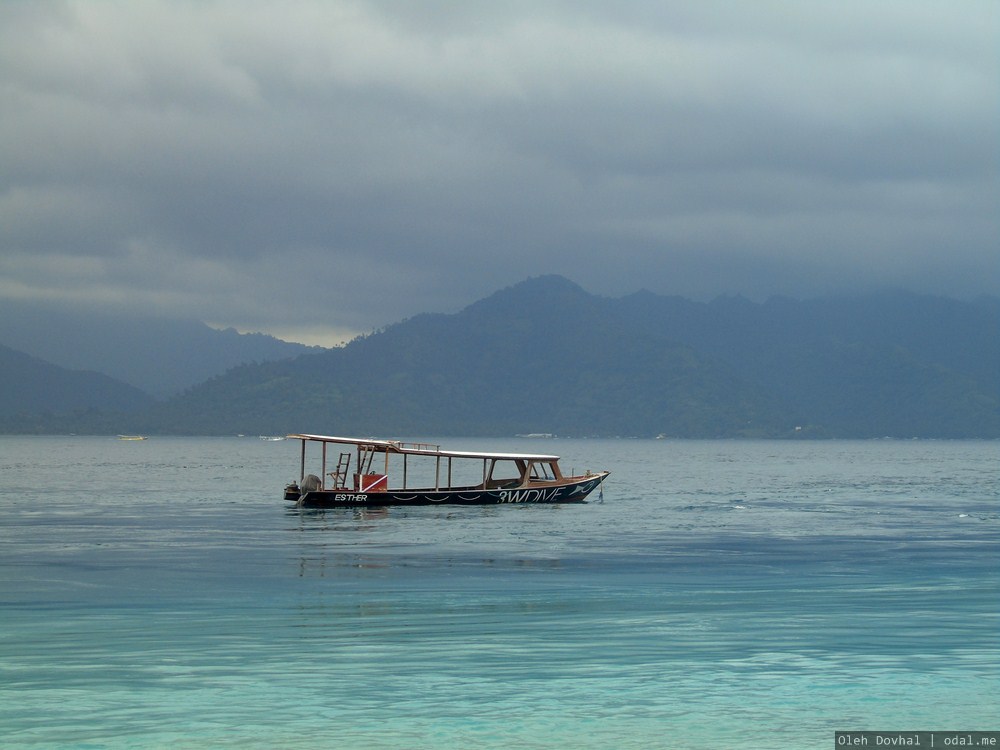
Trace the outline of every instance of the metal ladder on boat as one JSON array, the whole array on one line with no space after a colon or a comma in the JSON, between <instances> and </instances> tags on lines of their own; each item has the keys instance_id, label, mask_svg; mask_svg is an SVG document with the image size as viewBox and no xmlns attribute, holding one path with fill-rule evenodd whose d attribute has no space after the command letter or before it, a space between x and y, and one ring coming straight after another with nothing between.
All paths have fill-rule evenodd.
<instances>
[{"instance_id":1,"label":"metal ladder on boat","mask_svg":"<svg viewBox=\"0 0 1000 750\"><path fill-rule=\"evenodd\" d=\"M333 489L346 489L347 483L347 476L351 457L351 453L340 453L338 463L335 471L327 473L332 478L333 485Z\"/></svg>"}]
</instances>

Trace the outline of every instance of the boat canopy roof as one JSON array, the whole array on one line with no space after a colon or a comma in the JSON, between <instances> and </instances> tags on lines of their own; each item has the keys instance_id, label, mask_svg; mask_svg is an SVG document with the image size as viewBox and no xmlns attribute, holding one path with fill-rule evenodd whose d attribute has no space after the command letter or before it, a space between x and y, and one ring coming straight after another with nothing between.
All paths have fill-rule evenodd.
<instances>
[{"instance_id":1,"label":"boat canopy roof","mask_svg":"<svg viewBox=\"0 0 1000 750\"><path fill-rule=\"evenodd\" d=\"M445 450L436 445L425 443L413 443L384 439L329 436L310 434L288 434L287 438L326 443L348 444L354 445L369 451L413 455L449 457L456 458L518 460L531 461L559 461L559 455L499 452L477 452Z\"/></svg>"}]
</instances>

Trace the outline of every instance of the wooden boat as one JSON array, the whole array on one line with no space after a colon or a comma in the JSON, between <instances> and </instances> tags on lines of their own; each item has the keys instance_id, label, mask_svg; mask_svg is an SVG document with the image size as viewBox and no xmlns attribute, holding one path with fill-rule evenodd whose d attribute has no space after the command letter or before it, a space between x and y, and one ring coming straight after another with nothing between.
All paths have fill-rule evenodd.
<instances>
[{"instance_id":1,"label":"wooden boat","mask_svg":"<svg viewBox=\"0 0 1000 750\"><path fill-rule=\"evenodd\" d=\"M300 479L285 486L285 500L306 507L331 507L414 506L441 504L582 503L592 491L598 488L610 472L599 471L570 476L562 474L558 456L544 454L476 452L444 450L440 446L426 443L405 443L401 441L302 434L291 434L288 438L301 440ZM306 473L307 446L318 444L320 474Z\"/></svg>"}]
</instances>

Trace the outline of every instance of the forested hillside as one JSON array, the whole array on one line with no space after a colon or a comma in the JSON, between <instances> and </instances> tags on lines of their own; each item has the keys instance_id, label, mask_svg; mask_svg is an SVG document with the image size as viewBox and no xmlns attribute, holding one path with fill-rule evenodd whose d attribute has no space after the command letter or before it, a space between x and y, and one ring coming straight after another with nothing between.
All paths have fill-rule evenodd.
<instances>
[{"instance_id":1,"label":"forested hillside","mask_svg":"<svg viewBox=\"0 0 1000 750\"><path fill-rule=\"evenodd\" d=\"M562 277L534 278L497 293L453 315L426 313L340 347L281 361L236 367L142 413L141 429L153 433L246 434L306 431L387 436L444 435L504 435L539 432L581 436L763 437L855 437L1000 438L1000 323L994 301L977 304L900 292L807 301L776 299L760 304L736 297L701 303L642 292L616 300L592 295Z\"/></svg>"},{"instance_id":2,"label":"forested hillside","mask_svg":"<svg viewBox=\"0 0 1000 750\"><path fill-rule=\"evenodd\" d=\"M154 402L152 397L133 387L97 372L68 370L4 346L0 344L0 426L17 424L22 426L17 431L36 431L56 419L53 415L71 415L67 421L80 418L85 421L106 424L97 412L115 413L136 411L149 408Z\"/></svg>"},{"instance_id":3,"label":"forested hillside","mask_svg":"<svg viewBox=\"0 0 1000 750\"><path fill-rule=\"evenodd\" d=\"M283 341L261 334L241 334L232 329L216 330L199 321L163 319L152 315L142 316L45 310L24 302L0 300L0 344L67 369L99 371L161 399L176 394L230 368L247 362L280 360L310 351L310 347Z\"/></svg>"}]
</instances>

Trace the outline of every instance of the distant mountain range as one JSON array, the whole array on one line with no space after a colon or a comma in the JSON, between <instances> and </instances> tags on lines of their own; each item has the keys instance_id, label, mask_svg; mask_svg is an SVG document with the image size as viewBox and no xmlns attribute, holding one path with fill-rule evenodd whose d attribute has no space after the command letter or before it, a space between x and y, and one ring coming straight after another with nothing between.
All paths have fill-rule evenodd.
<instances>
[{"instance_id":1,"label":"distant mountain range","mask_svg":"<svg viewBox=\"0 0 1000 750\"><path fill-rule=\"evenodd\" d=\"M0 344L26 353L67 369L99 371L159 398L176 394L232 367L249 362L280 360L318 349L284 341L262 334L240 334L235 329L216 330L199 321L162 319L151 315L127 316L104 313L83 314L52 310L25 303L0 301Z\"/></svg>"},{"instance_id":2,"label":"distant mountain range","mask_svg":"<svg viewBox=\"0 0 1000 750\"><path fill-rule=\"evenodd\" d=\"M290 358L239 365L153 405L111 406L96 412L80 403L67 418L66 402L49 402L49 417L0 415L0 431L102 431L112 410L130 408L126 432L193 434L271 434L302 431L388 436L554 434L579 436L1000 438L1000 304L991 298L975 304L903 292L803 301L776 299L760 304L737 297L701 303L643 292L617 299L594 296L560 276L528 279L453 314L422 314L334 349L300 353ZM0 349L0 382L6 382L5 355Z\"/></svg>"},{"instance_id":3,"label":"distant mountain range","mask_svg":"<svg viewBox=\"0 0 1000 750\"><path fill-rule=\"evenodd\" d=\"M143 391L115 380L106 374L89 371L70 371L0 344L0 421L4 415L22 415L22 431L32 431L45 423L41 415L89 413L92 419L100 412L132 412L153 407L154 399Z\"/></svg>"}]
</instances>

